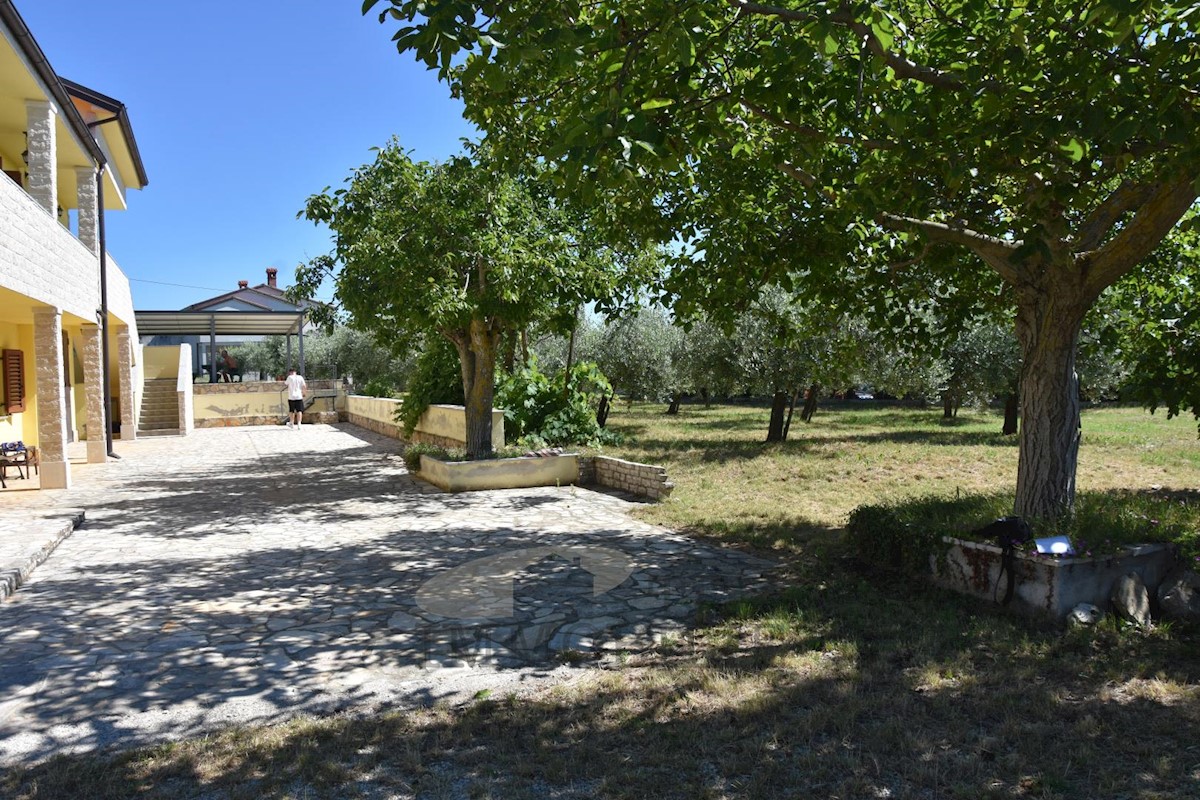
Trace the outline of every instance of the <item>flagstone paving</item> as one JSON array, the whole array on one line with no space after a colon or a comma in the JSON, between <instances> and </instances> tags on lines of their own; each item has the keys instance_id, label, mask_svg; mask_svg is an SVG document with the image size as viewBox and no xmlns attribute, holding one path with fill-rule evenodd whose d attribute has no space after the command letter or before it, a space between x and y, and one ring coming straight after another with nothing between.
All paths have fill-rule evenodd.
<instances>
[{"instance_id":1,"label":"flagstone paving","mask_svg":"<svg viewBox=\"0 0 1200 800\"><path fill-rule=\"evenodd\" d=\"M504 692L573 678L598 659L651 646L659 637L680 635L702 603L721 602L761 588L772 564L732 550L716 548L630 518L628 499L569 486L446 495L406 474L397 443L350 425L314 425L297 432L281 427L199 430L192 436L115 443L124 459L101 465L73 464L73 491L0 494L0 519L22 513L49 518L82 507L87 518L0 608L0 762L28 762L57 753L183 737L234 723L278 721L302 712L357 710L467 698L481 689Z\"/></svg>"}]
</instances>

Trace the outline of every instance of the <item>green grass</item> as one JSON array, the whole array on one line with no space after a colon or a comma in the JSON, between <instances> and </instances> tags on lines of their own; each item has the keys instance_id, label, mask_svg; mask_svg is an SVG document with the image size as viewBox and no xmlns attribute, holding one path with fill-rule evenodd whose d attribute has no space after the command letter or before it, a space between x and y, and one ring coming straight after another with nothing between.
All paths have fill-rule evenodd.
<instances>
[{"instance_id":1,"label":"green grass","mask_svg":"<svg viewBox=\"0 0 1200 800\"><path fill-rule=\"evenodd\" d=\"M863 504L892 503L918 498L1010 494L1016 482L1017 438L1000 435L1001 415L964 409L956 419L943 420L938 409L840 407L820 410L811 424L794 423L788 443L764 445L769 410L760 406L685 406L677 418L662 414L663 406L618 406L610 418L610 426L625 437L625 445L605 449L607 454L665 466L676 487L670 502L642 510L643 518L669 527L771 549L787 548L792 540L804 544L812 535L841 530L852 510ZM1200 486L1200 443L1193 420L1151 415L1135 407L1085 410L1078 476L1079 490L1094 497L1110 491L1175 493L1180 498Z\"/></svg>"},{"instance_id":2,"label":"green grass","mask_svg":"<svg viewBox=\"0 0 1200 800\"><path fill-rule=\"evenodd\" d=\"M1200 797L1200 632L1174 624L1143 632L1108 622L1094 629L1068 630L1007 615L995 607L862 567L848 556L840 528L854 505L927 495L1009 491L1015 472L1015 443L1000 436L997 416L968 414L944 425L935 412L826 410L784 445L764 446L765 408L686 408L678 419L663 417L660 407L617 408L610 422L628 436L617 455L664 464L678 488L667 504L641 506L642 517L743 547L764 549L786 564L774 594L703 611L698 630L661 644L654 652L624 656L568 685L520 699L480 694L468 707L296 721L112 755L65 757L0 776L0 796L8 798L94 797L747 798L1089 798L1181 800ZM1194 424L1124 408L1087 412L1079 483L1085 491L1186 491L1200 485L1200 457Z\"/></svg>"}]
</instances>

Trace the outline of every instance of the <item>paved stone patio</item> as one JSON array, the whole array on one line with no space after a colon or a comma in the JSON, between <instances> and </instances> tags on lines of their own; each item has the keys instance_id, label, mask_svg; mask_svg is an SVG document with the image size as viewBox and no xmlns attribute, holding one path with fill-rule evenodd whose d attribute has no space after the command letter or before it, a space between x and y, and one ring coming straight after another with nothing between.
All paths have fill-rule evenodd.
<instances>
[{"instance_id":1,"label":"paved stone patio","mask_svg":"<svg viewBox=\"0 0 1200 800\"><path fill-rule=\"evenodd\" d=\"M560 658L563 650L593 657L641 649L663 636L679 635L702 602L720 602L760 588L771 565L735 551L717 549L630 518L626 499L573 487L444 494L407 475L395 442L351 425L313 425L296 432L282 427L199 430L192 436L115 442L123 460L101 465L73 464L74 490L0 494L0 540L20 517L60 519L82 507L87 518L9 600L0 605L0 762L31 761L62 752L183 737L237 722L274 722L296 714L464 699L485 688L506 692L572 678L587 671Z\"/></svg>"}]
</instances>

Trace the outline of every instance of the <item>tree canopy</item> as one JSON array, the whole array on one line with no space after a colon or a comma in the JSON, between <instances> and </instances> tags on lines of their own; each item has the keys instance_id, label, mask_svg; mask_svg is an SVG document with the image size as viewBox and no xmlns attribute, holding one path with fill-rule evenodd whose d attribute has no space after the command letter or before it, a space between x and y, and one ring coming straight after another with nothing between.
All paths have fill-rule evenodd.
<instances>
[{"instance_id":1,"label":"tree canopy","mask_svg":"<svg viewBox=\"0 0 1200 800\"><path fill-rule=\"evenodd\" d=\"M1079 438L1079 406L1074 364L1082 318L1104 289L1135 268L1168 234L1195 200L1200 172L1200 60L1193 3L1102 0L1080 3L899 0L867 3L638 0L558 3L366 0L363 12L385 5L381 18L399 20L396 45L436 69L496 147L514 159L533 153L553 166L563 188L632 226L666 239L680 236L686 247L662 289L678 306L743 304L767 281L830 297L869 298L899 325L912 298L924 296L945 305L989 303L1001 295L1014 306L1022 359L1022 422L1016 512L1050 518L1072 507Z\"/></svg>"}]
</instances>

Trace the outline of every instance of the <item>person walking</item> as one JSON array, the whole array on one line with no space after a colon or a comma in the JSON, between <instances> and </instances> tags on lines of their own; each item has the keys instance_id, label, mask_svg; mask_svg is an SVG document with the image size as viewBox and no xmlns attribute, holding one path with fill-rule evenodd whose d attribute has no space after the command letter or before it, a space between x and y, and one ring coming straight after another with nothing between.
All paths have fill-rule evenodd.
<instances>
[{"instance_id":1,"label":"person walking","mask_svg":"<svg viewBox=\"0 0 1200 800\"><path fill-rule=\"evenodd\" d=\"M303 405L307 392L307 385L305 379L292 368L285 381L288 393L288 427L298 430L302 423Z\"/></svg>"}]
</instances>

